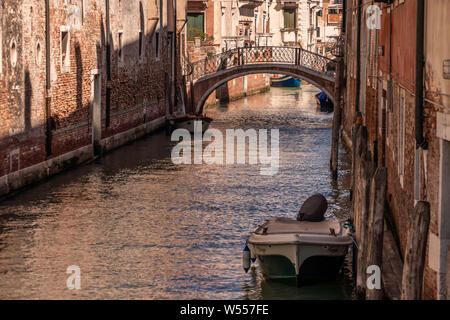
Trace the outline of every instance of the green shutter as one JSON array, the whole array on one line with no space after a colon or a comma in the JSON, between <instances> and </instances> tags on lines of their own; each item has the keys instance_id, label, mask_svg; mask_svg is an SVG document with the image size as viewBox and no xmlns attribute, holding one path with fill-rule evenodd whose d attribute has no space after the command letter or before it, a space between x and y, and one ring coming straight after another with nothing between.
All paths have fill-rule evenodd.
<instances>
[{"instance_id":1,"label":"green shutter","mask_svg":"<svg viewBox=\"0 0 450 320\"><path fill-rule=\"evenodd\" d=\"M283 12L284 18L284 28L288 29L292 29L295 28L295 9L291 8L285 8Z\"/></svg>"},{"instance_id":2,"label":"green shutter","mask_svg":"<svg viewBox=\"0 0 450 320\"><path fill-rule=\"evenodd\" d=\"M195 36L196 37L204 38L204 14L202 13L188 13L187 16L187 24L188 40L194 40Z\"/></svg>"}]
</instances>

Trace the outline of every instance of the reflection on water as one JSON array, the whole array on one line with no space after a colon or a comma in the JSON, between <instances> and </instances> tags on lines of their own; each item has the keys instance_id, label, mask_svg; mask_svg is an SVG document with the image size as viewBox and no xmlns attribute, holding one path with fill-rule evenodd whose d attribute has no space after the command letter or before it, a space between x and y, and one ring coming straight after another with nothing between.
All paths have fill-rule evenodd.
<instances>
[{"instance_id":1,"label":"reflection on water","mask_svg":"<svg viewBox=\"0 0 450 320\"><path fill-rule=\"evenodd\" d=\"M329 213L346 220L349 207L349 195L345 187L348 182L349 163L343 154L341 161L341 179L336 184L332 181L328 170L331 132L331 116L316 114L314 96L317 90L306 84L299 90L272 88L270 92L233 102L228 105L207 109L207 114L215 119L212 126L221 130L231 128L280 129L280 170L276 176L263 176L259 174L260 166L238 165L173 165L170 158L172 144L162 131L113 152L95 162L60 175L0 204L0 298L125 299L184 299L345 299L353 297L349 269L346 264L345 273L337 282L296 288L295 283L263 280L258 268L253 267L246 275L241 268L241 252L246 239L250 232L266 218L278 216L294 217L302 203L309 195L321 191L330 202ZM71 291L66 288L66 268L75 264L81 268L81 291Z\"/></svg>"}]
</instances>

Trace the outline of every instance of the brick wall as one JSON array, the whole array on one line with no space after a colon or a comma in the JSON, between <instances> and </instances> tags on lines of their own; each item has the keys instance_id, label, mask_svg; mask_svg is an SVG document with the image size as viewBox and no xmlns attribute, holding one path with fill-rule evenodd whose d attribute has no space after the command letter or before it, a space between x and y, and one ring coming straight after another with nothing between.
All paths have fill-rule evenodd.
<instances>
[{"instance_id":1,"label":"brick wall","mask_svg":"<svg viewBox=\"0 0 450 320\"><path fill-rule=\"evenodd\" d=\"M171 64L167 26L167 11L163 13L162 27L156 27L159 34L159 54L156 53L156 37L145 32L147 20L147 5L151 5L153 1L110 1L110 81L107 76L107 26L105 2L93 0L79 1L50 0L50 74L50 89L48 93L50 99L51 133L51 154L47 157L45 104L46 90L46 57L45 2L36 0L6 0L0 13L2 27L0 40L3 48L1 64L0 88L0 177L88 145L92 144L92 74L98 70L101 81L102 139L125 131L164 116L169 99L167 87L172 81L170 71ZM106 97L107 85L110 89L110 105L108 111ZM64 33L68 35L68 46L64 48ZM141 39L139 30L143 30ZM106 118L110 120L107 126ZM63 59L64 52L67 58Z\"/></svg>"},{"instance_id":2,"label":"brick wall","mask_svg":"<svg viewBox=\"0 0 450 320\"><path fill-rule=\"evenodd\" d=\"M410 219L413 213L416 199L429 202L431 216L423 282L423 299L437 299L439 292L439 277L446 277L442 264L445 259L448 239L444 238L441 222L450 217L450 212L440 212L440 182L450 177L441 177L441 138L437 136L437 113L450 114L449 81L444 79L442 73L442 64L448 55L449 41L438 42L426 41L425 94L423 117L423 130L428 149L419 149L419 156L416 160L415 121L415 95L416 9L417 1L406 1L402 3L394 1L389 12L386 5L382 3L381 28L377 32L375 73L366 72L361 74L369 77L361 80L364 105L364 122L368 130L369 148L373 153L376 149L380 165L386 165L388 173L387 194L389 216L392 217L398 238L401 254L405 255ZM357 67L356 57L357 17L357 0L347 0L346 82L347 90L343 115L343 129L345 134L350 137L355 114ZM444 22L450 6L449 1L438 1L427 7L426 31L428 40L434 34L447 34L450 30ZM363 9L361 24L363 29L361 39L361 52L361 66L366 67L371 65L370 43L365 28L365 17ZM386 100L386 111L379 107L383 96ZM416 180L415 167L417 163L421 169ZM415 185L419 186L420 194L415 194ZM402 133L404 138L404 145L402 149ZM392 90L388 82L392 80ZM441 288L441 296L446 291ZM404 110L402 101L404 96Z\"/></svg>"}]
</instances>

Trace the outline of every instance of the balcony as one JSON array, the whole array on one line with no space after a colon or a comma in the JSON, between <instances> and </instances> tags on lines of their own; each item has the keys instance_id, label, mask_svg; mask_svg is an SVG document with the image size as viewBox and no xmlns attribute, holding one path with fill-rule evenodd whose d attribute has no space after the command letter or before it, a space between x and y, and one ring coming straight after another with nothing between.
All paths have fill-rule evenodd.
<instances>
[{"instance_id":1,"label":"balcony","mask_svg":"<svg viewBox=\"0 0 450 320\"><path fill-rule=\"evenodd\" d=\"M296 28L284 28L286 29L281 29L281 34L282 42L286 44L296 44L297 42L297 38L299 30Z\"/></svg>"},{"instance_id":2,"label":"balcony","mask_svg":"<svg viewBox=\"0 0 450 320\"><path fill-rule=\"evenodd\" d=\"M272 40L273 34L271 33L257 33L256 36L256 45L259 46L271 46L272 44Z\"/></svg>"},{"instance_id":3,"label":"balcony","mask_svg":"<svg viewBox=\"0 0 450 320\"><path fill-rule=\"evenodd\" d=\"M233 49L244 46L244 38L240 36L225 36L227 37L222 37L222 49L225 51Z\"/></svg>"},{"instance_id":4,"label":"balcony","mask_svg":"<svg viewBox=\"0 0 450 320\"><path fill-rule=\"evenodd\" d=\"M242 8L253 9L259 6L264 3L264 0L249 0L245 1L238 1L239 8Z\"/></svg>"}]
</instances>

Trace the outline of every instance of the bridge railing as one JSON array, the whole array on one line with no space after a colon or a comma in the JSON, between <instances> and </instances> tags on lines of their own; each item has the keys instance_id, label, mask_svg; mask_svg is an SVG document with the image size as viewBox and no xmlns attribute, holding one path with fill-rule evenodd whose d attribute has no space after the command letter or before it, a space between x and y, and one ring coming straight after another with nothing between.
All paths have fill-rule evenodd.
<instances>
[{"instance_id":1,"label":"bridge railing","mask_svg":"<svg viewBox=\"0 0 450 320\"><path fill-rule=\"evenodd\" d=\"M190 81L194 81L205 76L213 74L220 71L244 65L255 64L266 64L270 63L283 64L302 66L308 69L333 77L336 69L336 64L333 60L313 52L297 47L267 46L260 46L256 47L242 47L230 50L208 57L204 59L190 64L186 71L185 75L188 76Z\"/></svg>"}]
</instances>

